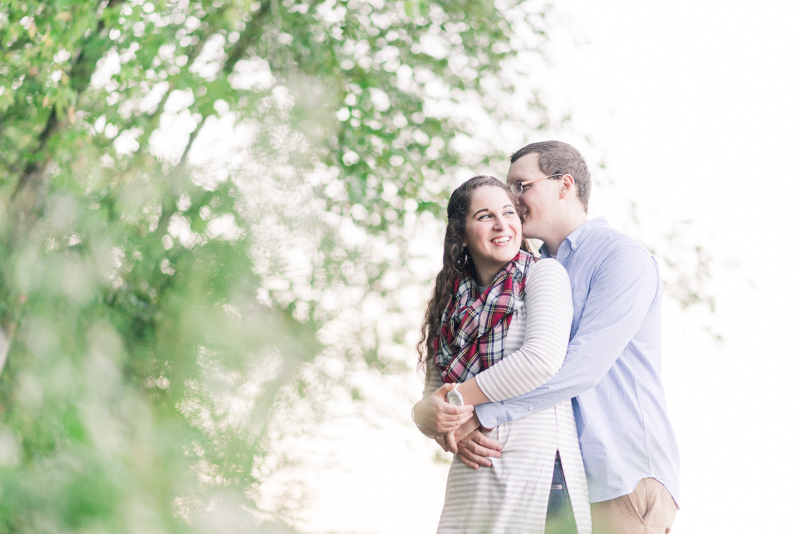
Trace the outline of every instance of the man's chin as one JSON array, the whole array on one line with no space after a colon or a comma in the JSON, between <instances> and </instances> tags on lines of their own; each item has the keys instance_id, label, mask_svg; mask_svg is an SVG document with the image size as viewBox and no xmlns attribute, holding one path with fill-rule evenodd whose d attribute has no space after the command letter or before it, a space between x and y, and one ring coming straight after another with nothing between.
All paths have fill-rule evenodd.
<instances>
[{"instance_id":1,"label":"man's chin","mask_svg":"<svg viewBox=\"0 0 800 534\"><path fill-rule=\"evenodd\" d=\"M536 239L536 227L529 221L525 222L527 223L523 223L522 228L523 237L527 239Z\"/></svg>"}]
</instances>

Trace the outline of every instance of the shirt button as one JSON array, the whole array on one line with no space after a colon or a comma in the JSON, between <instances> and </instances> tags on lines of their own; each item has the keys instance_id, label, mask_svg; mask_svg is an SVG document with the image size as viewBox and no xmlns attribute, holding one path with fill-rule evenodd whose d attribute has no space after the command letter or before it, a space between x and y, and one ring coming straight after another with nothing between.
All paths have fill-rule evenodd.
<instances>
[{"instance_id":1,"label":"shirt button","mask_svg":"<svg viewBox=\"0 0 800 534\"><path fill-rule=\"evenodd\" d=\"M533 409L532 405L531 407L530 405L528 408L529 411L532 411Z\"/></svg>"}]
</instances>

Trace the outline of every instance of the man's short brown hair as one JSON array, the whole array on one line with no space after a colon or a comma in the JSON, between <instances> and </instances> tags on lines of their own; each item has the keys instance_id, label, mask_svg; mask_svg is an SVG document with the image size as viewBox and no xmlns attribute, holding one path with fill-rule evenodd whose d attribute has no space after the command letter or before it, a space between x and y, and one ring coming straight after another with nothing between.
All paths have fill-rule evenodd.
<instances>
[{"instance_id":1,"label":"man's short brown hair","mask_svg":"<svg viewBox=\"0 0 800 534\"><path fill-rule=\"evenodd\" d=\"M584 211L588 213L588 203L591 191L591 177L586 163L583 157L576 148L569 144L558 141L546 141L528 144L517 151L510 158L512 164L521 157L534 153L539 155L538 166L545 175L562 174L569 174L574 178L577 189L577 195L584 207Z\"/></svg>"}]
</instances>

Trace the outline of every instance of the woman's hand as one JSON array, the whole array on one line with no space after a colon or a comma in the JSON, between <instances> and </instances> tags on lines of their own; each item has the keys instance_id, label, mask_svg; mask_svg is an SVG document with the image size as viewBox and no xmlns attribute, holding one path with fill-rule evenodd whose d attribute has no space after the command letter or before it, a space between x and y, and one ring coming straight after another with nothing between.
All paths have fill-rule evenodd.
<instances>
[{"instance_id":1,"label":"woman's hand","mask_svg":"<svg viewBox=\"0 0 800 534\"><path fill-rule=\"evenodd\" d=\"M424 426L438 434L444 434L454 431L471 418L474 408L470 405L457 406L449 404L446 399L446 394L457 386L449 382L438 389L428 397L421 400L414 405L414 419L416 424Z\"/></svg>"}]
</instances>

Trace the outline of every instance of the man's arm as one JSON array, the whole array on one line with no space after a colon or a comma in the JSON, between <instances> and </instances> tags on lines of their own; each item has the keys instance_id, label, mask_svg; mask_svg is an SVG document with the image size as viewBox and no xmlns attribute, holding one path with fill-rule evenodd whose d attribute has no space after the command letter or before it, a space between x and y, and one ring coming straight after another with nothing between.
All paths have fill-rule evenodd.
<instances>
[{"instance_id":1,"label":"man's arm","mask_svg":"<svg viewBox=\"0 0 800 534\"><path fill-rule=\"evenodd\" d=\"M573 316L572 296L569 277L563 266L553 259L546 259L536 263L528 272L525 299L526 320L524 326L524 341L521 347L476 376L476 382L485 395L484 402L508 400L532 391L551 380L563 365L568 346Z\"/></svg>"},{"instance_id":2,"label":"man's arm","mask_svg":"<svg viewBox=\"0 0 800 534\"><path fill-rule=\"evenodd\" d=\"M577 330L568 347L565 363L550 381L533 391L507 401L484 404L475 407L477 416L483 426L490 428L554 405L564 400L572 398L593 387L603 378L641 326L657 297L659 280L655 262L643 248L627 246L609 254L594 274L585 305Z\"/></svg>"}]
</instances>

